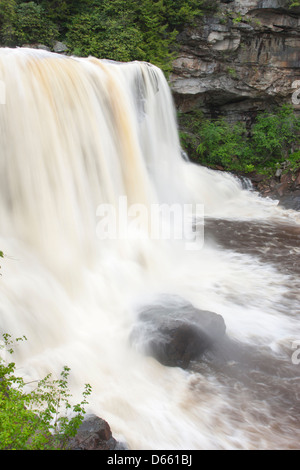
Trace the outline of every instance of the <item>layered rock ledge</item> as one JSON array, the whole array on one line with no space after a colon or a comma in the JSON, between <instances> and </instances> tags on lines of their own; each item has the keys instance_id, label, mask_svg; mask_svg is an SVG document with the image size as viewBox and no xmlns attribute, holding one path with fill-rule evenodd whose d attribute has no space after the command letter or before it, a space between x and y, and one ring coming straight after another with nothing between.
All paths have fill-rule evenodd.
<instances>
[{"instance_id":1,"label":"layered rock ledge","mask_svg":"<svg viewBox=\"0 0 300 470\"><path fill-rule=\"evenodd\" d=\"M267 109L275 104L293 103L296 109L300 111L299 97L300 79L300 7L290 9L288 0L232 0L219 2L219 10L212 16L204 16L196 25L187 27L178 37L180 48L179 53L173 64L173 70L169 80L177 108L184 113L199 108L210 118L223 115L233 121L252 119L260 111Z\"/></svg>"}]
</instances>

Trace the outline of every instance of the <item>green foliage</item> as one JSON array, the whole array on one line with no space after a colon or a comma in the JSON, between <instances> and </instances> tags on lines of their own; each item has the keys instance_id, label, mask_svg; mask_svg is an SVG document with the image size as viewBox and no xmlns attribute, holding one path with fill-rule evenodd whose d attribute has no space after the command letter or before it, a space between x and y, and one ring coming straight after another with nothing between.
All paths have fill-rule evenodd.
<instances>
[{"instance_id":1,"label":"green foliage","mask_svg":"<svg viewBox=\"0 0 300 470\"><path fill-rule=\"evenodd\" d=\"M16 10L16 0L0 0L0 42L8 46L13 46L15 43L15 32Z\"/></svg>"},{"instance_id":2,"label":"green foliage","mask_svg":"<svg viewBox=\"0 0 300 470\"><path fill-rule=\"evenodd\" d=\"M297 7L300 6L300 1L298 0L288 0L288 7L291 8Z\"/></svg>"},{"instance_id":3,"label":"green foliage","mask_svg":"<svg viewBox=\"0 0 300 470\"><path fill-rule=\"evenodd\" d=\"M65 449L70 438L76 435L79 426L83 420L85 412L84 407L87 403L87 398L91 392L91 385L85 385L81 403L71 406L69 400L71 396L68 390L68 379L70 368L64 367L58 380L53 380L50 375L39 381L28 391L28 386L21 377L16 376L16 363L6 361L5 357L0 360L0 450L44 450ZM14 351L12 345L27 338L18 338L13 342L10 335L4 333L1 348L6 355L11 355ZM73 416L67 417L68 411Z\"/></svg>"},{"instance_id":4,"label":"green foliage","mask_svg":"<svg viewBox=\"0 0 300 470\"><path fill-rule=\"evenodd\" d=\"M159 66L167 72L170 68L170 64L173 57L172 47L177 33L176 26L200 13L199 9L193 11L187 7L188 3L201 4L195 0L182 2L179 11L174 4L179 2L143 0L139 2L132 0L103 0L98 6L87 12L83 12L73 17L68 27L68 31L66 36L68 45L71 52L77 55L86 56L91 55L120 61L141 60L147 61Z\"/></svg>"},{"instance_id":5,"label":"green foliage","mask_svg":"<svg viewBox=\"0 0 300 470\"><path fill-rule=\"evenodd\" d=\"M73 17L81 13L89 13L99 2L92 0L42 0L39 2L43 8L45 15L48 20L56 25L62 37L56 39L63 39L63 37L67 31L67 27L70 22L70 17Z\"/></svg>"},{"instance_id":6,"label":"green foliage","mask_svg":"<svg viewBox=\"0 0 300 470\"><path fill-rule=\"evenodd\" d=\"M236 15L233 19L233 23L235 24L238 24L243 21L243 17L239 14L240 15Z\"/></svg>"},{"instance_id":7,"label":"green foliage","mask_svg":"<svg viewBox=\"0 0 300 470\"><path fill-rule=\"evenodd\" d=\"M83 56L92 55L99 58L106 58L119 61L144 60L159 66L167 73L170 69L172 60L176 51L175 40L178 33L186 23L190 24L205 10L215 9L218 2L205 0L142 0L138 2L134 0L38 0L34 1L18 0L0 0L0 40L2 45L9 46L37 43L42 43L52 47L54 40L66 41L71 54Z\"/></svg>"},{"instance_id":8,"label":"green foliage","mask_svg":"<svg viewBox=\"0 0 300 470\"><path fill-rule=\"evenodd\" d=\"M300 119L294 114L292 106L284 105L273 113L263 113L258 116L252 130L252 140L255 150L260 156L260 160L264 163L276 160L277 161L283 160L287 155L292 144L299 145Z\"/></svg>"},{"instance_id":9,"label":"green foliage","mask_svg":"<svg viewBox=\"0 0 300 470\"><path fill-rule=\"evenodd\" d=\"M241 123L231 125L224 120L223 119L215 121L204 121L200 130L200 138L201 142L197 148L197 153L212 165L221 165L229 170L240 170L244 169L244 162L247 161L247 165L253 161L254 157L252 150L247 144L247 132L245 126Z\"/></svg>"},{"instance_id":10,"label":"green foliage","mask_svg":"<svg viewBox=\"0 0 300 470\"><path fill-rule=\"evenodd\" d=\"M52 45L53 42L58 35L58 31L55 25L48 21L41 5L38 5L32 1L27 3L22 3L16 8L15 29L15 35L17 44L30 44L39 42L48 45Z\"/></svg>"},{"instance_id":11,"label":"green foliage","mask_svg":"<svg viewBox=\"0 0 300 470\"><path fill-rule=\"evenodd\" d=\"M237 78L237 73L236 69L229 67L227 68L227 72L232 78L236 79L234 78Z\"/></svg>"},{"instance_id":12,"label":"green foliage","mask_svg":"<svg viewBox=\"0 0 300 470\"><path fill-rule=\"evenodd\" d=\"M126 12L117 19L105 12L98 10L94 10L93 12L80 14L74 18L70 26L67 36L67 42L70 49L75 55L79 55L84 57L90 55L119 61L140 60L144 59L143 51L141 50L140 45L143 39L141 32L133 25L128 21L130 12Z\"/></svg>"},{"instance_id":13,"label":"green foliage","mask_svg":"<svg viewBox=\"0 0 300 470\"><path fill-rule=\"evenodd\" d=\"M286 160L288 164L287 167L287 169L293 171L297 171L300 167L300 151L290 153Z\"/></svg>"},{"instance_id":14,"label":"green foliage","mask_svg":"<svg viewBox=\"0 0 300 470\"><path fill-rule=\"evenodd\" d=\"M181 117L181 138L182 144L193 160L212 167L221 166L228 171L237 171L250 172L255 170L262 173L275 171L278 163L291 159L291 167L296 168L299 154L297 151L292 157L290 153L291 148L299 148L300 140L300 118L295 115L292 106L285 105L272 112L259 114L255 120L250 132L243 123L230 124L223 119L212 121L205 119L199 114L192 113L186 117Z\"/></svg>"},{"instance_id":15,"label":"green foliage","mask_svg":"<svg viewBox=\"0 0 300 470\"><path fill-rule=\"evenodd\" d=\"M176 28L178 30L182 29L183 26L188 23L192 23L196 17L201 16L204 10L212 10L216 9L217 3L213 1L193 0L165 0L162 2L164 5L164 13L167 24L172 28Z\"/></svg>"}]
</instances>

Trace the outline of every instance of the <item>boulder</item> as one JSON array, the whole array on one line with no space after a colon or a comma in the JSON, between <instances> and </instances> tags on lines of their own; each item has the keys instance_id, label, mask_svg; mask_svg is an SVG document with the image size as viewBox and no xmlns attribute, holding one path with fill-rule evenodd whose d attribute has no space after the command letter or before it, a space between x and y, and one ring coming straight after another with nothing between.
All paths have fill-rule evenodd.
<instances>
[{"instance_id":1,"label":"boulder","mask_svg":"<svg viewBox=\"0 0 300 470\"><path fill-rule=\"evenodd\" d=\"M59 41L56 41L53 47L54 52L59 53L65 53L68 49L67 45Z\"/></svg>"},{"instance_id":2,"label":"boulder","mask_svg":"<svg viewBox=\"0 0 300 470\"><path fill-rule=\"evenodd\" d=\"M300 190L292 192L288 194L282 195L284 196L280 198L280 205L284 207L286 209L291 209L296 211L300 211Z\"/></svg>"},{"instance_id":3,"label":"boulder","mask_svg":"<svg viewBox=\"0 0 300 470\"><path fill-rule=\"evenodd\" d=\"M113 438L111 430L109 424L104 420L94 415L88 415L80 426L76 435L73 439L71 439L68 446L69 450L115 450L119 448L118 442Z\"/></svg>"},{"instance_id":4,"label":"boulder","mask_svg":"<svg viewBox=\"0 0 300 470\"><path fill-rule=\"evenodd\" d=\"M167 296L160 296L149 305L144 306L139 310L137 323L132 330L130 338L131 344L138 350L145 354L153 357L162 364L167 366L187 368L191 361L198 359L207 351L214 347L214 344L225 336L226 328L224 320L222 316L210 311L199 310L183 298L176 296Z\"/></svg>"},{"instance_id":5,"label":"boulder","mask_svg":"<svg viewBox=\"0 0 300 470\"><path fill-rule=\"evenodd\" d=\"M43 44L37 43L33 43L35 44L24 44L20 47L25 48L35 49L44 50L49 52L52 50L49 47Z\"/></svg>"}]
</instances>

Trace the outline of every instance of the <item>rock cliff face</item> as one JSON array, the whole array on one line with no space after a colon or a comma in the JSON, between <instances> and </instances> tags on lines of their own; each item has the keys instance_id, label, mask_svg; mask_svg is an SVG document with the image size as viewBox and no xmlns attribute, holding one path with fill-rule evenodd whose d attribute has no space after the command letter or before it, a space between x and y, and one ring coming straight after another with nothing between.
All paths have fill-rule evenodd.
<instances>
[{"instance_id":1,"label":"rock cliff face","mask_svg":"<svg viewBox=\"0 0 300 470\"><path fill-rule=\"evenodd\" d=\"M204 16L195 26L186 28L179 36L180 52L173 64L173 71L170 77L170 83L178 110L185 112L195 109L200 109L210 117L224 115L233 121L240 120L251 120L259 111L267 109L275 104L291 103L300 111L300 7L289 9L289 0L227 0L219 2L219 10L212 16Z\"/></svg>"}]
</instances>

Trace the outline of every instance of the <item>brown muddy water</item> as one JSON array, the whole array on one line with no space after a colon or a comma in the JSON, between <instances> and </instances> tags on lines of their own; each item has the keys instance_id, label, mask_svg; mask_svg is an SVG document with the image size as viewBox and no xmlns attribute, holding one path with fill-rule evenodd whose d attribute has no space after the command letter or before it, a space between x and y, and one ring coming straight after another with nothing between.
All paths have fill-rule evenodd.
<instances>
[{"instance_id":1,"label":"brown muddy water","mask_svg":"<svg viewBox=\"0 0 300 470\"><path fill-rule=\"evenodd\" d=\"M200 362L194 362L191 368L194 372L193 392L197 396L218 394L222 390L224 405L213 426L217 429L226 427L227 431L231 428L232 436L236 436L236 448L245 448L241 436L246 433L248 441L246 449L300 449L300 351L300 341L288 339L267 345L262 341L255 344L228 338L213 351ZM285 316L287 324L291 318L299 320L300 306L300 227L292 224L250 221L236 221L207 219L205 225L205 241L231 254L236 253L250 255L253 264L272 266L275 270L282 274L286 289L279 304L274 300L273 310Z\"/></svg>"}]
</instances>

